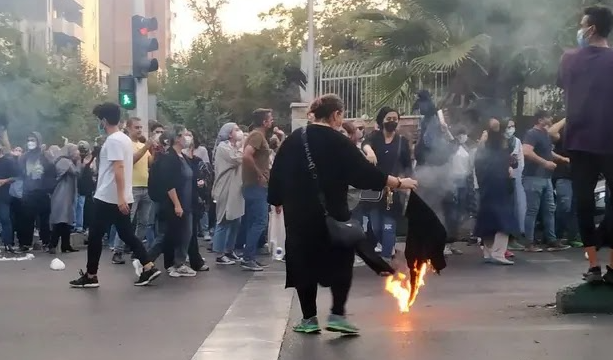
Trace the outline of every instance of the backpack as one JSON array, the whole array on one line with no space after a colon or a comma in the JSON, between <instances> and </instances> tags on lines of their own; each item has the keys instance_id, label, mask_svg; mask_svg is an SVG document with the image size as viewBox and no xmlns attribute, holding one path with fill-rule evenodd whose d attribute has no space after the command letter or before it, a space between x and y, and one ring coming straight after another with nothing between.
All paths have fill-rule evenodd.
<instances>
[{"instance_id":1,"label":"backpack","mask_svg":"<svg viewBox=\"0 0 613 360\"><path fill-rule=\"evenodd\" d=\"M164 154L161 154L155 158L155 159L149 170L148 187L148 194L151 200L157 203L159 203L163 201L165 197L162 179L163 174L162 173L161 164L164 157L168 155Z\"/></svg>"}]
</instances>

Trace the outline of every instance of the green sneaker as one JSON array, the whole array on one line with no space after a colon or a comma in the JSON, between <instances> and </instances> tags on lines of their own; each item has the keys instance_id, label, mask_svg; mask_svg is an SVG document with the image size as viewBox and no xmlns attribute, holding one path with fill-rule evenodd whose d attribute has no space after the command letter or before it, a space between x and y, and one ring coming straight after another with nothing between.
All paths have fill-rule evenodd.
<instances>
[{"instance_id":1,"label":"green sneaker","mask_svg":"<svg viewBox=\"0 0 613 360\"><path fill-rule=\"evenodd\" d=\"M509 251L525 251L526 248L518 242L516 240L512 240L511 242L510 240L507 247Z\"/></svg>"},{"instance_id":2,"label":"green sneaker","mask_svg":"<svg viewBox=\"0 0 613 360\"><path fill-rule=\"evenodd\" d=\"M293 331L298 333L311 334L317 333L321 332L321 329L318 323L318 320L316 316L313 317L308 319L302 319L298 324L293 327Z\"/></svg>"},{"instance_id":3,"label":"green sneaker","mask_svg":"<svg viewBox=\"0 0 613 360\"><path fill-rule=\"evenodd\" d=\"M570 243L569 244L569 245L574 248L583 248L584 246L583 242L579 239L568 242Z\"/></svg>"},{"instance_id":4,"label":"green sneaker","mask_svg":"<svg viewBox=\"0 0 613 360\"><path fill-rule=\"evenodd\" d=\"M359 335L359 330L356 326L352 324L343 316L335 315L331 314L328 318L328 325L326 328L327 331L334 332L338 332L342 334L351 335Z\"/></svg>"}]
</instances>

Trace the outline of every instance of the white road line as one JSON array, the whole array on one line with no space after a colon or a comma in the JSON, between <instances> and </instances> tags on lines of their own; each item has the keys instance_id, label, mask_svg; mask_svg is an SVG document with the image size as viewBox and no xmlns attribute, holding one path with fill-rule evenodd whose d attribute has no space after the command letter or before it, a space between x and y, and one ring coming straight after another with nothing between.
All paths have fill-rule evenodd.
<instances>
[{"instance_id":1,"label":"white road line","mask_svg":"<svg viewBox=\"0 0 613 360\"><path fill-rule=\"evenodd\" d=\"M294 291L284 289L285 281L285 274L265 272L257 273L248 281L222 319L216 326L197 351L191 360L226 360L230 358L235 358L243 360L277 360L279 355L289 316Z\"/></svg>"}]
</instances>

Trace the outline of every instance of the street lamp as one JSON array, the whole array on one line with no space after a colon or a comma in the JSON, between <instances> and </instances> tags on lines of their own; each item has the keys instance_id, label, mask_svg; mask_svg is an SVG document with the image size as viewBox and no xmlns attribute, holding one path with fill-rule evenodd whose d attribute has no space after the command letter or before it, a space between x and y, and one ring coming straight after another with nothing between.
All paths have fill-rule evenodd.
<instances>
[{"instance_id":1,"label":"street lamp","mask_svg":"<svg viewBox=\"0 0 613 360\"><path fill-rule=\"evenodd\" d=\"M315 55L314 22L314 0L307 0L308 22L308 33L307 52L308 56L307 69L307 97L308 101L313 101L315 98Z\"/></svg>"}]
</instances>

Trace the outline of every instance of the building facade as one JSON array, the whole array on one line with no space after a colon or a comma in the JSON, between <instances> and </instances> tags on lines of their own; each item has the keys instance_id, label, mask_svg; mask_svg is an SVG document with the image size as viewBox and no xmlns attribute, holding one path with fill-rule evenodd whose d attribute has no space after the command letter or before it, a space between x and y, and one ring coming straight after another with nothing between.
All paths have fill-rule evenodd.
<instances>
[{"instance_id":1,"label":"building facade","mask_svg":"<svg viewBox=\"0 0 613 360\"><path fill-rule=\"evenodd\" d=\"M1 0L0 5L0 11L5 11L15 15L19 19L18 28L22 34L22 45L26 51L56 54L75 51L80 53L91 66L98 69L99 63L100 40L99 35L99 0Z\"/></svg>"}]
</instances>

